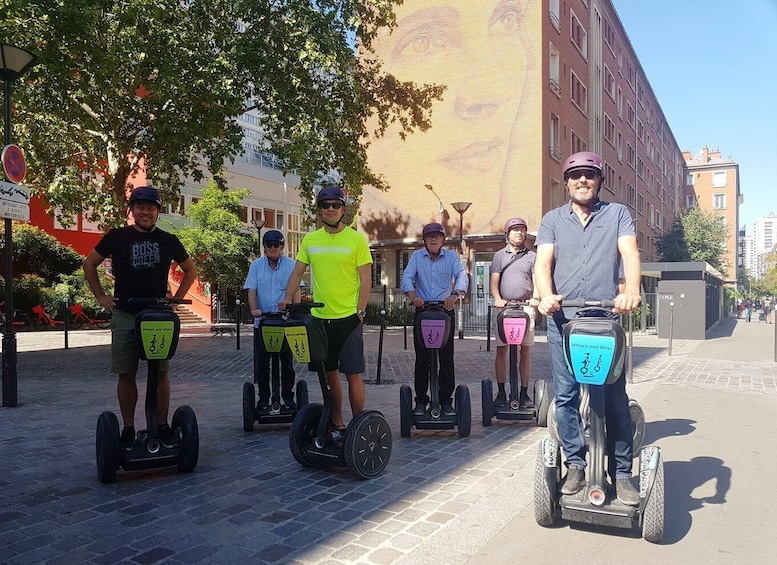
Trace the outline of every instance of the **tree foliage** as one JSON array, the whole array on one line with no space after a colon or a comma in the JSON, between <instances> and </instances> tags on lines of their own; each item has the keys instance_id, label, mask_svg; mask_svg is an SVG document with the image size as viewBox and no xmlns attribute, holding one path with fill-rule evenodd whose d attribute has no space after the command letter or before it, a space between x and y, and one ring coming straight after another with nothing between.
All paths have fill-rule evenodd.
<instances>
[{"instance_id":1,"label":"tree foliage","mask_svg":"<svg viewBox=\"0 0 777 565\"><path fill-rule=\"evenodd\" d=\"M189 207L188 215L192 223L178 228L171 228L177 235L196 264L199 280L214 283L219 287L240 289L244 283L255 243L254 233L247 233L240 218L241 200L250 192L246 189L240 190L224 190L211 180L203 191L201 199ZM166 230L169 226L163 225Z\"/></svg>"},{"instance_id":2,"label":"tree foliage","mask_svg":"<svg viewBox=\"0 0 777 565\"><path fill-rule=\"evenodd\" d=\"M41 62L13 86L15 141L24 147L29 165L28 184L62 214L63 221L76 212L103 225L123 224L125 197L134 175L145 165L149 176L171 201L187 177L200 181L209 173L223 187L222 171L225 160L241 151L241 129L237 120L248 104L256 104L266 137L263 149L277 153L287 169L296 169L301 174L303 194L312 196L312 185L319 176L336 170L357 200L363 184L386 188L383 179L368 168L366 156L369 134L382 133L390 123L399 122L403 133L429 127L432 101L442 94L442 87L403 83L381 70L370 43L380 28L394 25L393 5L402 0L7 0L0 3L0 29L5 41L37 53Z\"/></svg>"},{"instance_id":3,"label":"tree foliage","mask_svg":"<svg viewBox=\"0 0 777 565\"><path fill-rule=\"evenodd\" d=\"M12 239L13 273L15 277L25 274L37 274L50 284L61 280L61 276L71 274L81 266L84 257L68 246L64 246L54 237L42 230L29 224L13 222ZM3 236L0 240L0 261L5 261L5 241Z\"/></svg>"},{"instance_id":4,"label":"tree foliage","mask_svg":"<svg viewBox=\"0 0 777 565\"><path fill-rule=\"evenodd\" d=\"M711 211L705 211L695 206L682 211L676 219L671 229L660 236L655 244L661 261L689 261L706 262L716 269L725 274L728 268L724 259L727 240L729 236L729 229L720 219L718 215Z\"/></svg>"}]
</instances>

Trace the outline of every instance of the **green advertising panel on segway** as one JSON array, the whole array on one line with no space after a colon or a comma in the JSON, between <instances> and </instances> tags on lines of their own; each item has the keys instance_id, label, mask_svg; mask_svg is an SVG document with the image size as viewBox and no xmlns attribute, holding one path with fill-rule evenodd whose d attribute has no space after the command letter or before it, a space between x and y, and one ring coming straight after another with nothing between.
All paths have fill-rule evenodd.
<instances>
[{"instance_id":1,"label":"green advertising panel on segway","mask_svg":"<svg viewBox=\"0 0 777 565\"><path fill-rule=\"evenodd\" d=\"M285 327L286 321L281 314L274 315L270 314L266 314L259 320L259 328L261 337L260 344L267 353L280 353L283 347L285 338Z\"/></svg>"},{"instance_id":2,"label":"green advertising panel on segway","mask_svg":"<svg viewBox=\"0 0 777 565\"><path fill-rule=\"evenodd\" d=\"M173 357L177 347L180 331L180 319L172 309L147 309L140 312L135 318L135 331L136 349L141 360L166 360Z\"/></svg>"},{"instance_id":3,"label":"green advertising panel on segway","mask_svg":"<svg viewBox=\"0 0 777 565\"><path fill-rule=\"evenodd\" d=\"M292 312L284 324L285 335L294 357L299 363L318 363L327 360L328 342L326 333L320 320L308 315Z\"/></svg>"}]
</instances>

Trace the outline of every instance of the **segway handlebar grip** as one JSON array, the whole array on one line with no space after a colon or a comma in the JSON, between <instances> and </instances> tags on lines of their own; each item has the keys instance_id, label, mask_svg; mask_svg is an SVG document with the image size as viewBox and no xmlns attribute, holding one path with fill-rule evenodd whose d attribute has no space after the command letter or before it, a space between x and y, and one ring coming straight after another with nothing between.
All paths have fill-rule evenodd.
<instances>
[{"instance_id":1,"label":"segway handlebar grip","mask_svg":"<svg viewBox=\"0 0 777 565\"><path fill-rule=\"evenodd\" d=\"M568 300L566 299L561 301L561 305L565 307L576 307L580 308L587 307L597 307L610 308L614 307L614 300L597 300L591 301L576 299L578 300Z\"/></svg>"}]
</instances>

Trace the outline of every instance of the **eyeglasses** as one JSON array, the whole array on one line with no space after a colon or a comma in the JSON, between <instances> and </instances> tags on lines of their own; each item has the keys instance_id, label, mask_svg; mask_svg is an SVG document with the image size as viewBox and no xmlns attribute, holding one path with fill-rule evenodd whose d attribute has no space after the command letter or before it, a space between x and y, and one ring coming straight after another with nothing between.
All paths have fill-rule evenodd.
<instances>
[{"instance_id":1,"label":"eyeglasses","mask_svg":"<svg viewBox=\"0 0 777 565\"><path fill-rule=\"evenodd\" d=\"M318 204L319 208L323 209L327 209L332 208L336 210L338 210L344 205L340 202L323 202Z\"/></svg>"},{"instance_id":2,"label":"eyeglasses","mask_svg":"<svg viewBox=\"0 0 777 565\"><path fill-rule=\"evenodd\" d=\"M583 175L588 179L592 179L600 177L600 172L595 169L579 169L569 173L568 177L573 180L579 180Z\"/></svg>"},{"instance_id":3,"label":"eyeglasses","mask_svg":"<svg viewBox=\"0 0 777 565\"><path fill-rule=\"evenodd\" d=\"M267 242L269 243L265 243L264 246L266 248L276 248L283 247L283 244L278 242Z\"/></svg>"}]
</instances>

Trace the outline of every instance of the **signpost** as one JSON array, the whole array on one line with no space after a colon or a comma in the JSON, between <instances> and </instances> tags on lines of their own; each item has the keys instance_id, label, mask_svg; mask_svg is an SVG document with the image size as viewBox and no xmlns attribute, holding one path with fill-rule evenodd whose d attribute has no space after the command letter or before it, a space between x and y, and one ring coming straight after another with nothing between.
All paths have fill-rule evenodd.
<instances>
[{"instance_id":1,"label":"signpost","mask_svg":"<svg viewBox=\"0 0 777 565\"><path fill-rule=\"evenodd\" d=\"M4 147L1 158L6 178L9 182L0 181L0 218L25 221L29 221L30 217L29 203L30 193L28 187L20 184L25 178L27 169L24 155L18 146L9 144Z\"/></svg>"}]
</instances>

